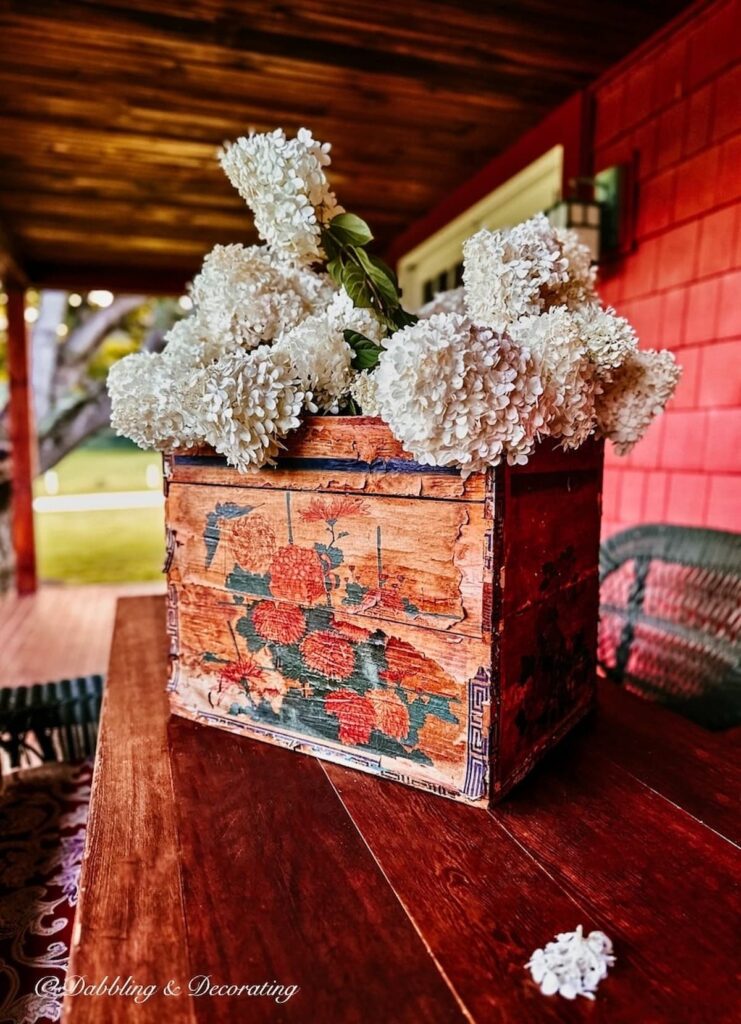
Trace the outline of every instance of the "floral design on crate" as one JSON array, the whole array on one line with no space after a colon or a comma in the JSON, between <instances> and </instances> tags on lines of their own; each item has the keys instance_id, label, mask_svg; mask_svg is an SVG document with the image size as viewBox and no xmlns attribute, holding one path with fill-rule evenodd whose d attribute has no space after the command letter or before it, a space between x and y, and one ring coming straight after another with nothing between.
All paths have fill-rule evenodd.
<instances>
[{"instance_id":1,"label":"floral design on crate","mask_svg":"<svg viewBox=\"0 0 741 1024\"><path fill-rule=\"evenodd\" d=\"M297 513L303 525L316 524L316 535L300 544L294 543L292 493L287 491L284 525L262 514L257 507L229 502L217 504L207 517L203 535L205 550L205 569L211 569L219 545L228 543L226 586L229 590L255 597L270 597L306 606L321 604L350 613L412 621L421 618L453 623L460 619L460 614L453 614L451 601L459 602L460 594L438 596L430 592L418 593L403 567L397 566L384 550L382 526L371 522L370 511L364 499L347 495L323 495L315 497ZM342 544L352 533L364 553L347 556ZM285 526L287 543L282 545L277 532L281 525Z\"/></svg>"},{"instance_id":2,"label":"floral design on crate","mask_svg":"<svg viewBox=\"0 0 741 1024\"><path fill-rule=\"evenodd\" d=\"M461 717L460 685L435 663L406 641L339 619L325 604L305 609L289 602L264 599L247 603L239 593L234 595L235 605L243 612L234 624L228 623L235 657L229 659L209 651L203 656L204 665L214 681L207 694L210 706L232 716L238 716L347 745L360 746L381 755L406 758L428 766L442 762L463 762L464 734Z\"/></svg>"},{"instance_id":3,"label":"floral design on crate","mask_svg":"<svg viewBox=\"0 0 741 1024\"><path fill-rule=\"evenodd\" d=\"M317 496L299 513L303 522L323 524L324 534L311 548L294 544L291 526L290 494L286 496L288 544L280 546L274 526L252 506L221 503L208 515L204 532L206 568L211 565L222 538L223 524L240 520L241 528L232 535L232 552L238 561L226 575L225 586L241 616L234 623L227 621L234 657L207 651L202 661L213 682L207 694L210 706L230 716L238 716L347 745L360 746L380 755L407 758L424 765L463 761L465 741L461 715L460 684L407 641L344 620L341 612L389 605L414 617L418 609L399 593L400 580L383 573L380 532L377 526L377 582L373 588L337 572L345 564L341 543L348 535L344 523L369 517L365 501L351 496Z\"/></svg>"}]
</instances>

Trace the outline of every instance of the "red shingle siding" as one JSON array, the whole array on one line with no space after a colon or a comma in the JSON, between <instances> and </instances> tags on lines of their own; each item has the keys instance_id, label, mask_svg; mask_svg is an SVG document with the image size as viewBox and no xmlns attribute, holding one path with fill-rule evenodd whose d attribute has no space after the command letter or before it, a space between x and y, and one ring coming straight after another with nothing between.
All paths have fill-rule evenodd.
<instances>
[{"instance_id":1,"label":"red shingle siding","mask_svg":"<svg viewBox=\"0 0 741 1024\"><path fill-rule=\"evenodd\" d=\"M658 521L741 530L741 64L739 50L741 7L739 0L719 0L712 4L700 4L671 31L663 33L595 85L594 170L635 159L638 178L635 218L636 249L603 271L602 296L633 321L644 346L675 348L685 373L667 413L628 458L607 457L603 525L605 535L639 522Z\"/></svg>"}]
</instances>

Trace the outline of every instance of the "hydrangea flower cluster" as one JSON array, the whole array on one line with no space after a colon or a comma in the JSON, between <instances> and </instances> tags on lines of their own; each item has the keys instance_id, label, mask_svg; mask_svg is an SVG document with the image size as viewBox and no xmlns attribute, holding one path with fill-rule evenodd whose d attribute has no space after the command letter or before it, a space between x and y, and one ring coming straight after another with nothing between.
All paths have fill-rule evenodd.
<instances>
[{"instance_id":1,"label":"hydrangea flower cluster","mask_svg":"<svg viewBox=\"0 0 741 1024\"><path fill-rule=\"evenodd\" d=\"M375 374L376 384L375 398L381 417L389 423L395 435L421 465L460 466L466 474L497 463L506 451L511 461L525 461L533 446L539 420L536 405L543 388L528 351L487 328L478 327L461 314L436 314L398 332L387 340Z\"/></svg>"},{"instance_id":2,"label":"hydrangea flower cluster","mask_svg":"<svg viewBox=\"0 0 741 1024\"><path fill-rule=\"evenodd\" d=\"M196 428L206 442L242 472L258 467L273 459L281 446L280 439L301 424L299 416L305 395L297 386L289 357L277 353L268 346L261 346L251 352L226 353L213 363L206 377L202 403L197 412Z\"/></svg>"},{"instance_id":3,"label":"hydrangea flower cluster","mask_svg":"<svg viewBox=\"0 0 741 1024\"><path fill-rule=\"evenodd\" d=\"M292 140L281 131L239 139L219 154L224 171L251 207L263 246L216 245L192 284L195 313L171 328L162 354L137 353L116 363L109 374L113 426L142 446L169 449L207 443L243 472L273 461L286 434L298 426L302 412L336 414L344 411L382 417L398 440L421 464L459 467L465 476L507 459L510 464L525 463L539 440L548 436L573 449L594 433L610 439L621 454L630 450L671 397L680 373L671 353L640 350L630 323L599 303L589 252L574 233L553 228L543 214L506 231L480 231L464 244L464 286L438 296L414 317L400 308L394 272L364 250L373 235L363 221L339 207L326 179L330 147L303 130Z\"/></svg>"},{"instance_id":4,"label":"hydrangea flower cluster","mask_svg":"<svg viewBox=\"0 0 741 1024\"><path fill-rule=\"evenodd\" d=\"M311 395L309 407L312 412L338 413L340 398L348 393L353 377L352 361L353 351L344 338L344 330L353 330L377 342L381 336L381 325L372 313L365 309L356 309L345 290L336 293L326 308L306 318L278 337L274 344L274 350L286 353L304 390Z\"/></svg>"},{"instance_id":5,"label":"hydrangea flower cluster","mask_svg":"<svg viewBox=\"0 0 741 1024\"><path fill-rule=\"evenodd\" d=\"M205 258L200 272L193 281L191 292L200 323L209 337L224 348L252 348L297 325L310 314L330 301L333 290L326 276L276 260L265 247L233 245L217 245Z\"/></svg>"},{"instance_id":6,"label":"hydrangea flower cluster","mask_svg":"<svg viewBox=\"0 0 741 1024\"><path fill-rule=\"evenodd\" d=\"M595 404L596 376L579 318L563 306L557 306L538 316L524 316L510 326L510 337L522 347L530 351L534 364L541 379L543 391L540 403L541 433L561 438L564 448L575 448L581 445L593 431L595 423Z\"/></svg>"},{"instance_id":7,"label":"hydrangea flower cluster","mask_svg":"<svg viewBox=\"0 0 741 1024\"><path fill-rule=\"evenodd\" d=\"M300 265L310 264L322 256L321 227L342 210L329 186L325 171L330 162L330 144L316 142L309 130L301 128L295 139L288 139L282 129L266 134L252 133L223 148L219 158L226 175L253 212L256 229L271 249L292 258Z\"/></svg>"},{"instance_id":8,"label":"hydrangea flower cluster","mask_svg":"<svg viewBox=\"0 0 741 1024\"><path fill-rule=\"evenodd\" d=\"M670 351L636 350L632 351L612 376L597 399L597 418L600 434L612 442L618 454L623 455L628 453L646 432L655 416L662 411L676 388L681 372Z\"/></svg>"},{"instance_id":9,"label":"hydrangea flower cluster","mask_svg":"<svg viewBox=\"0 0 741 1024\"><path fill-rule=\"evenodd\" d=\"M538 314L555 305L564 305L572 311L596 301L595 284L596 270L591 266L589 250L579 243L576 233L553 228L543 213L509 230L493 231L483 229L472 236L464 243L464 283L466 308L473 321L503 331L521 316Z\"/></svg>"}]
</instances>

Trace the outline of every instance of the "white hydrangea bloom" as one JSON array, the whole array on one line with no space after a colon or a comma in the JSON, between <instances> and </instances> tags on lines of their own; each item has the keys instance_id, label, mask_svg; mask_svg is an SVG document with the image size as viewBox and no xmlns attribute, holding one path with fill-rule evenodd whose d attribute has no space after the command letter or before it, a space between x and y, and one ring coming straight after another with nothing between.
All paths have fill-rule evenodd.
<instances>
[{"instance_id":1,"label":"white hydrangea bloom","mask_svg":"<svg viewBox=\"0 0 741 1024\"><path fill-rule=\"evenodd\" d=\"M575 448L582 444L593 431L595 422L595 373L583 335L582 319L562 305L539 315L522 317L508 328L513 340L529 349L538 368L544 390L539 403L540 414L543 422L541 433L561 439L564 447Z\"/></svg>"},{"instance_id":2,"label":"white hydrangea bloom","mask_svg":"<svg viewBox=\"0 0 741 1024\"><path fill-rule=\"evenodd\" d=\"M162 352L165 362L174 362L183 367L199 368L219 357L223 352L223 345L208 334L197 314L194 313L176 322L164 336L165 345Z\"/></svg>"},{"instance_id":3,"label":"white hydrangea bloom","mask_svg":"<svg viewBox=\"0 0 741 1024\"><path fill-rule=\"evenodd\" d=\"M172 361L185 365L196 365L200 363L203 351L204 339L199 328L197 318L191 314L175 323L164 336L164 346L162 354L166 362Z\"/></svg>"},{"instance_id":4,"label":"white hydrangea bloom","mask_svg":"<svg viewBox=\"0 0 741 1024\"><path fill-rule=\"evenodd\" d=\"M241 350L226 353L203 370L204 381L196 425L201 437L241 472L257 468L272 460L282 446L281 439L300 424L299 414L304 400L304 393L296 383L295 374L288 358L266 344L248 352Z\"/></svg>"},{"instance_id":5,"label":"white hydrangea bloom","mask_svg":"<svg viewBox=\"0 0 741 1024\"><path fill-rule=\"evenodd\" d=\"M305 392L311 394L310 405L312 411L337 412L340 399L348 390L352 377L352 350L344 339L343 330L350 329L378 342L382 333L381 324L369 309L356 308L344 289L336 294L326 309L307 318L276 340L274 349L287 355Z\"/></svg>"},{"instance_id":6,"label":"white hydrangea bloom","mask_svg":"<svg viewBox=\"0 0 741 1024\"><path fill-rule=\"evenodd\" d=\"M488 329L477 327L460 314L438 314L399 331L384 341L385 348L375 372L379 411L397 438L421 465L460 466L466 475L498 463L505 454L510 462L524 462L533 446L537 427L537 399L543 389L528 351Z\"/></svg>"},{"instance_id":7,"label":"white hydrangea bloom","mask_svg":"<svg viewBox=\"0 0 741 1024\"><path fill-rule=\"evenodd\" d=\"M561 248L562 256L567 262L567 279L557 285L555 295L550 296L550 304L562 304L573 310L598 304L598 299L595 286L598 267L592 264L592 256L589 247L581 242L576 231L564 228L553 228L555 235Z\"/></svg>"},{"instance_id":8,"label":"white hydrangea bloom","mask_svg":"<svg viewBox=\"0 0 741 1024\"><path fill-rule=\"evenodd\" d=\"M201 271L193 281L191 292L197 308L196 314L203 334L224 351L237 347L253 348L295 325L328 302L333 290L328 277L278 261L266 247L233 245L218 245L205 257Z\"/></svg>"},{"instance_id":9,"label":"white hydrangea bloom","mask_svg":"<svg viewBox=\"0 0 741 1024\"><path fill-rule=\"evenodd\" d=\"M545 996L558 993L563 997L571 1000L580 995L592 1000L599 984L607 975L608 969L614 965L613 943L602 931L592 931L585 938L581 924L574 932L561 933L543 948L535 950L526 966L531 972L533 979Z\"/></svg>"},{"instance_id":10,"label":"white hydrangea bloom","mask_svg":"<svg viewBox=\"0 0 741 1024\"><path fill-rule=\"evenodd\" d=\"M253 211L255 224L261 238L278 254L305 266L321 257L321 227L342 210L328 184L325 169L331 162L329 154L330 146L314 140L310 131L302 128L294 139L288 139L282 129L260 135L253 133L224 146L219 155L220 163L230 181Z\"/></svg>"},{"instance_id":11,"label":"white hydrangea bloom","mask_svg":"<svg viewBox=\"0 0 741 1024\"><path fill-rule=\"evenodd\" d=\"M554 305L564 305L575 310L585 303L595 301L594 283L595 271L591 268L588 249L579 243L574 233L555 229L542 213L511 229L499 231L480 230L464 243L464 284L466 307L473 322L504 331L514 321L525 315L535 315Z\"/></svg>"},{"instance_id":12,"label":"white hydrangea bloom","mask_svg":"<svg viewBox=\"0 0 741 1024\"><path fill-rule=\"evenodd\" d=\"M107 385L111 401L111 425L118 434L128 437L141 447L167 450L178 447L188 447L198 442L200 438L193 417L193 410L202 383L198 370L190 363L165 358L161 353L135 353L117 361L108 372Z\"/></svg>"},{"instance_id":13,"label":"white hydrangea bloom","mask_svg":"<svg viewBox=\"0 0 741 1024\"><path fill-rule=\"evenodd\" d=\"M426 319L438 313L453 313L466 314L464 287L459 287L454 289L441 292L436 295L432 300L421 307L418 313L419 319Z\"/></svg>"},{"instance_id":14,"label":"white hydrangea bloom","mask_svg":"<svg viewBox=\"0 0 741 1024\"><path fill-rule=\"evenodd\" d=\"M581 333L592 360L597 367L601 377L609 379L611 372L619 367L630 354L637 349L638 340L632 326L625 318L618 316L612 308L603 309L597 306L591 306L582 310L577 314L582 324Z\"/></svg>"},{"instance_id":15,"label":"white hydrangea bloom","mask_svg":"<svg viewBox=\"0 0 741 1024\"><path fill-rule=\"evenodd\" d=\"M644 435L655 416L661 412L673 394L681 374L681 367L677 365L672 353L667 350L636 350L614 371L611 381L604 386L603 393L598 396L596 402L597 425L601 434L612 441L619 455L627 454Z\"/></svg>"},{"instance_id":16,"label":"white hydrangea bloom","mask_svg":"<svg viewBox=\"0 0 741 1024\"><path fill-rule=\"evenodd\" d=\"M363 415L370 416L380 416L380 410L377 394L377 377L375 373L368 370L363 370L355 375L351 382L349 390L350 395L358 405Z\"/></svg>"}]
</instances>

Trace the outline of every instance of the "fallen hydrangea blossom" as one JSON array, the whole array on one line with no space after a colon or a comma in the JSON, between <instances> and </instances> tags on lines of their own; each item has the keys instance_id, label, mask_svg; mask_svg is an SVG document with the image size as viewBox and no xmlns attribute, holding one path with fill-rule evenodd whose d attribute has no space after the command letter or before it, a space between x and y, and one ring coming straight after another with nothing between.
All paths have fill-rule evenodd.
<instances>
[{"instance_id":1,"label":"fallen hydrangea blossom","mask_svg":"<svg viewBox=\"0 0 741 1024\"><path fill-rule=\"evenodd\" d=\"M536 949L525 967L530 969L532 977L544 995L560 994L564 998L572 1000L579 995L592 1000L599 984L607 975L608 969L615 964L612 941L602 931L592 931L585 937L580 924L574 932L561 933L543 948Z\"/></svg>"}]
</instances>

